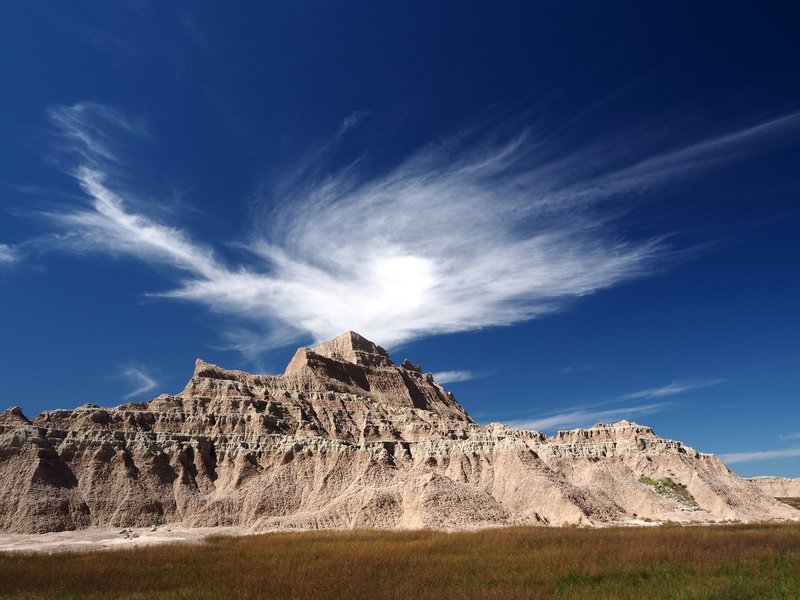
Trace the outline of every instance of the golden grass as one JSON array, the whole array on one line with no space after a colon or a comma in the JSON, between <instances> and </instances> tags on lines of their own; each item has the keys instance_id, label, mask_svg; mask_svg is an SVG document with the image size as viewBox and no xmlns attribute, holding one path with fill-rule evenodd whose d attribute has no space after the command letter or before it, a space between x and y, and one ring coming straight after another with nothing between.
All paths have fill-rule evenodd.
<instances>
[{"instance_id":1,"label":"golden grass","mask_svg":"<svg viewBox=\"0 0 800 600\"><path fill-rule=\"evenodd\" d=\"M800 598L800 524L767 524L696 527L613 528L609 529L514 528L448 534L428 531L398 532L373 531L278 533L237 538L214 538L197 545L169 545L126 550L48 555L22 554L0 555L0 597L31 598L370 598L405 599L532 598Z\"/></svg>"}]
</instances>

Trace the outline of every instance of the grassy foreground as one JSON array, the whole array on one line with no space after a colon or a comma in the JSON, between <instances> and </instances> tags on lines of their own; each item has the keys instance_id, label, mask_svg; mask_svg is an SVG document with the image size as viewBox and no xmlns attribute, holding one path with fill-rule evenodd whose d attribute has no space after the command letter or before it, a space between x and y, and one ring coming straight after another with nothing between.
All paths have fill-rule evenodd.
<instances>
[{"instance_id":1,"label":"grassy foreground","mask_svg":"<svg viewBox=\"0 0 800 600\"><path fill-rule=\"evenodd\" d=\"M172 545L92 553L0 555L0 597L51 598L386 598L408 599L451 598L800 598L800 524L595 529L529 528L499 529L465 533L353 531L349 532L279 533L237 538L214 538L200 545Z\"/></svg>"}]
</instances>

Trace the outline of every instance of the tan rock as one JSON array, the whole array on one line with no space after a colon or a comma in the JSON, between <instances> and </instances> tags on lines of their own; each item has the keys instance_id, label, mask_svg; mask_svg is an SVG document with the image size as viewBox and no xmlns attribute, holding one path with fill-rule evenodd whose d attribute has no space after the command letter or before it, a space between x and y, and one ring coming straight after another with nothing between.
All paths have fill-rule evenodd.
<instances>
[{"instance_id":1,"label":"tan rock","mask_svg":"<svg viewBox=\"0 0 800 600\"><path fill-rule=\"evenodd\" d=\"M800 478L791 478L772 476L762 476L747 479L751 482L763 492L769 496L774 497L800 497Z\"/></svg>"},{"instance_id":2,"label":"tan rock","mask_svg":"<svg viewBox=\"0 0 800 600\"><path fill-rule=\"evenodd\" d=\"M459 529L512 524L607 524L646 518L691 521L745 520L800 517L800 512L773 500L754 485L735 476L715 457L659 437L649 428L625 421L564 432L551 437L498 424L478 426L448 392L412 362L394 365L385 350L351 331L314 348L298 350L283 375L267 376L229 370L198 360L188 386L177 395L161 395L146 403L127 403L111 409L88 404L72 410L46 411L30 423L17 407L0 414L0 529L10 532L37 532L99 527L144 527L172 523L185 527L234 527L256 530L370 527ZM659 489L658 482L667 478L678 487Z\"/></svg>"}]
</instances>

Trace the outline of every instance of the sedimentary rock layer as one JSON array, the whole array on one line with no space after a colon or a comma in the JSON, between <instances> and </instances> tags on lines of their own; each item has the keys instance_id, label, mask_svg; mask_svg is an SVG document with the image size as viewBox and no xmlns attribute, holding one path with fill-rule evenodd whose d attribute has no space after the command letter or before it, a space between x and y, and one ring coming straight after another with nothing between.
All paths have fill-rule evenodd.
<instances>
[{"instance_id":1,"label":"sedimentary rock layer","mask_svg":"<svg viewBox=\"0 0 800 600\"><path fill-rule=\"evenodd\" d=\"M600 524L648 518L688 521L744 520L799 517L800 512L777 502L750 483L733 475L719 459L657 436L650 428L625 421L546 436L497 424L477 425L458 402L416 364L394 364L385 350L351 331L313 349L300 348L282 375L266 376L228 370L199 360L184 391L110 409L88 404L72 410L46 411L30 422L17 407L0 414L0 530L15 532L43 532L83 528L91 525L123 527L170 523L192 526L239 526L258 530L303 528L459 528L519 524Z\"/></svg>"},{"instance_id":2,"label":"sedimentary rock layer","mask_svg":"<svg viewBox=\"0 0 800 600\"><path fill-rule=\"evenodd\" d=\"M772 476L763 476L750 478L748 479L763 492L768 495L774 497L800 497L800 478L791 478Z\"/></svg>"}]
</instances>

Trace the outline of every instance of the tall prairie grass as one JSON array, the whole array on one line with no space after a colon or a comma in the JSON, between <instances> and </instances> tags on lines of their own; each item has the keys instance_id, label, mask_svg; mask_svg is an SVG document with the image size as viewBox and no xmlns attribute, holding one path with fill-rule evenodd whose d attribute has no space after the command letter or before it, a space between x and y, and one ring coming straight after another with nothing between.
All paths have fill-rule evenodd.
<instances>
[{"instance_id":1,"label":"tall prairie grass","mask_svg":"<svg viewBox=\"0 0 800 600\"><path fill-rule=\"evenodd\" d=\"M425 531L369 531L278 533L236 538L212 538L203 543L81 553L0 555L0 598L331 598L445 599L488 598L800 598L800 523L695 527L611 528L607 529L519 528L452 533Z\"/></svg>"}]
</instances>

